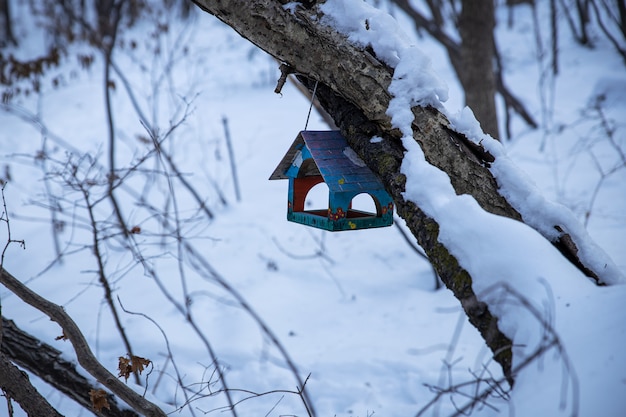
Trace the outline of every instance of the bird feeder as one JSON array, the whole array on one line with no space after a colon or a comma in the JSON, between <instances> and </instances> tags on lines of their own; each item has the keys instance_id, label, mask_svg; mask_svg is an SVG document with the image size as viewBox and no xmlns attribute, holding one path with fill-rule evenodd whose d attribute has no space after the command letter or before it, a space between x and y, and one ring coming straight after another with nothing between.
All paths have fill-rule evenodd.
<instances>
[{"instance_id":1,"label":"bird feeder","mask_svg":"<svg viewBox=\"0 0 626 417\"><path fill-rule=\"evenodd\" d=\"M271 176L270 180L289 179L287 220L294 222L330 231L353 230L389 226L393 224L393 201L378 178L365 164L348 145L344 137L337 131L301 131ZM323 182L327 184L329 191L328 206L310 210L305 209L306 196L313 187ZM352 201L357 195L366 193L373 199L376 209L375 213L352 209Z\"/></svg>"}]
</instances>

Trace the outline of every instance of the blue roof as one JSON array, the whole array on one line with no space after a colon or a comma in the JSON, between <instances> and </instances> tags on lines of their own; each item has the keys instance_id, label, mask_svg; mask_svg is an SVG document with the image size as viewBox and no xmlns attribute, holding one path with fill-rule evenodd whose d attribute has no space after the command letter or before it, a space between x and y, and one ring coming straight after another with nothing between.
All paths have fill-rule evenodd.
<instances>
[{"instance_id":1,"label":"blue roof","mask_svg":"<svg viewBox=\"0 0 626 417\"><path fill-rule=\"evenodd\" d=\"M375 190L384 190L382 183L349 146L339 131L301 131L269 179L286 179L294 175L286 173L293 166L298 177L316 175L321 175L331 192L353 192L357 193ZM303 162L308 158L308 153L312 159L316 169L309 168L304 174L299 172Z\"/></svg>"}]
</instances>

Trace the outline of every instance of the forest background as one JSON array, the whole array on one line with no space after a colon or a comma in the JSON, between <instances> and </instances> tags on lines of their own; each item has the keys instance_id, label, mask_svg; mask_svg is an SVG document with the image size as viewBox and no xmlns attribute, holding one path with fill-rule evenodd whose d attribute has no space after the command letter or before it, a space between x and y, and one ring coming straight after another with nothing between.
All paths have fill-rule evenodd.
<instances>
[{"instance_id":1,"label":"forest background","mask_svg":"<svg viewBox=\"0 0 626 417\"><path fill-rule=\"evenodd\" d=\"M210 16L185 3L47 1L24 3L3 1L1 150L5 203L3 218L7 242L1 265L42 296L64 307L80 326L100 362L117 374L119 357L147 359L145 371L121 375L164 409L193 415L232 409L242 415L452 414L468 407L477 415L507 414L521 404L513 398L482 342L448 292L440 284L400 221L392 228L332 235L285 222L286 184L265 181L297 133L305 127L310 99L290 83L279 96L273 93L280 65ZM623 2L590 1L496 2L494 32L497 51L492 91L499 127L494 128L512 158L529 173L545 194L570 208L621 269L625 271L626 156L623 116L626 103ZM430 56L436 71L451 89L446 107L459 110L464 104L463 74L456 70L450 41L460 45L458 26L462 2L377 2L371 4L394 15L419 47ZM605 407L605 416L623 409L624 355L609 375L593 376L593 367L575 363L544 379L561 394L542 405L573 414L597 406L595 402L579 404L572 387L616 393ZM60 328L9 292L2 292L2 315L73 360L70 344L58 339ZM52 375L19 362L43 396L62 414L88 413L67 393L47 385ZM611 311L605 299L593 299L588 306L595 313L579 324L584 330ZM313 114L307 128L328 129L324 117ZM310 194L311 206L324 201L323 189ZM619 346L625 331L606 326ZM486 400L478 396L499 381ZM5 337L2 346L5 357L12 357ZM7 399L7 413L21 413ZM559 346L559 357L575 347ZM613 354L596 349L596 359ZM623 290L612 289L618 299Z\"/></svg>"}]
</instances>

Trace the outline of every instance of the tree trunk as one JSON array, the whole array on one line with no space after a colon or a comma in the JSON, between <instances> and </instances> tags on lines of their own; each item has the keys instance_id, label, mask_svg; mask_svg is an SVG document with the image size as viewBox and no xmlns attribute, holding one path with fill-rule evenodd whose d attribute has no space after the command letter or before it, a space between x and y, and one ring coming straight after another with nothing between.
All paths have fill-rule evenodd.
<instances>
[{"instance_id":1,"label":"tree trunk","mask_svg":"<svg viewBox=\"0 0 626 417\"><path fill-rule=\"evenodd\" d=\"M412 19L417 30L425 30L446 49L452 66L458 78L461 82L463 74L465 70L461 58L461 46L456 40L452 39L434 19L430 20L413 7L410 1L406 0L392 0L396 5ZM538 124L527 110L523 104L507 87L504 82L501 69L496 65L494 74L497 92L501 95L505 105L506 110L505 114L507 138L511 136L509 127L510 121L509 113L511 109L520 116L527 124L533 128L537 128ZM493 54L497 65L497 57L498 51L494 42L494 49Z\"/></svg>"},{"instance_id":2,"label":"tree trunk","mask_svg":"<svg viewBox=\"0 0 626 417\"><path fill-rule=\"evenodd\" d=\"M214 15L256 45L277 59L291 66L304 82L310 83L309 88L318 80L317 97L341 129L349 144L379 177L394 200L399 215L405 219L411 231L425 251L442 280L460 301L470 320L479 330L511 382L511 342L498 328L497 321L485 304L478 300L472 288L472 277L460 265L448 249L438 241L439 225L412 202L404 199L405 178L400 169L404 151L398 130L391 127L391 120L386 113L391 97L388 88L392 79L393 69L377 59L370 50L352 45L345 36L320 23L320 12L315 6L308 10L309 5L299 6L292 12L283 8L281 2L269 0L240 1L228 0L193 0L204 11ZM471 194L485 211L522 221L521 216L498 191L497 183L488 168L494 157L459 133L452 131L445 116L435 109L417 106L412 109L415 117L412 125L414 138L421 147L428 162L447 173L457 194ZM554 244L583 271L597 278L598 274L587 267L578 259L576 244L564 233ZM375 134L386 139L375 143L369 141Z\"/></svg>"},{"instance_id":3,"label":"tree trunk","mask_svg":"<svg viewBox=\"0 0 626 417\"><path fill-rule=\"evenodd\" d=\"M2 32L0 35L0 47L12 44L16 46L17 42L14 35L12 27L13 27L11 18L10 7L10 0L0 0L0 27L2 28Z\"/></svg>"},{"instance_id":4,"label":"tree trunk","mask_svg":"<svg viewBox=\"0 0 626 417\"><path fill-rule=\"evenodd\" d=\"M495 45L493 31L495 27L494 0L463 0L461 13L459 19L459 33L462 40L461 44L460 57L462 70L459 74L460 81L464 89L466 105L471 108L484 131L497 140L499 136L497 114L495 101L496 83L494 72L494 57Z\"/></svg>"}]
</instances>

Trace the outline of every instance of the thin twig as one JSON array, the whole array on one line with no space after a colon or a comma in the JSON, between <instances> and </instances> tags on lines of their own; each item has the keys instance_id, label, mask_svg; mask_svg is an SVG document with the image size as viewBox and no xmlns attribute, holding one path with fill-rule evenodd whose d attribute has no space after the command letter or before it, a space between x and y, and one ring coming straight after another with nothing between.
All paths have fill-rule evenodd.
<instances>
[{"instance_id":1,"label":"thin twig","mask_svg":"<svg viewBox=\"0 0 626 417\"><path fill-rule=\"evenodd\" d=\"M134 356L130 342L113 301L112 290L105 272L104 257L100 245L99 229L94 214L94 206L90 200L89 191L86 185L81 182L80 186L86 206L92 230L93 244L93 253L96 260L99 281L104 291L104 297L113 317L116 326L128 353L131 357ZM138 385L142 385L137 371L133 372L135 381Z\"/></svg>"},{"instance_id":2,"label":"thin twig","mask_svg":"<svg viewBox=\"0 0 626 417\"><path fill-rule=\"evenodd\" d=\"M109 45L104 47L102 51L104 58L104 83L105 113L108 130L109 152L109 169L108 182L109 186L108 195L123 234L128 236L129 232L120 207L114 192L117 175L115 159L116 157L116 138L111 99L111 90L112 86L111 71L111 59L122 14L121 9L123 2L119 2L110 9L111 17L111 32L108 34L111 38Z\"/></svg>"},{"instance_id":3,"label":"thin twig","mask_svg":"<svg viewBox=\"0 0 626 417\"><path fill-rule=\"evenodd\" d=\"M231 173L233 180L233 184L235 192L236 199L237 203L241 201L241 196L238 177L237 172L236 164L233 147L228 124L228 119L223 115L222 121L227 148L229 156L229 160L231 169Z\"/></svg>"},{"instance_id":4,"label":"thin twig","mask_svg":"<svg viewBox=\"0 0 626 417\"><path fill-rule=\"evenodd\" d=\"M178 367L173 355L170 344L169 339L167 335L161 326L152 318L146 314L139 312L134 312L126 309L122 303L120 298L118 295L117 299L120 306L125 313L142 317L149 321L158 329L161 334L166 345L168 361L172 363L176 376L178 384L182 387L184 386L182 375ZM146 385L146 391L148 388Z\"/></svg>"}]
</instances>

